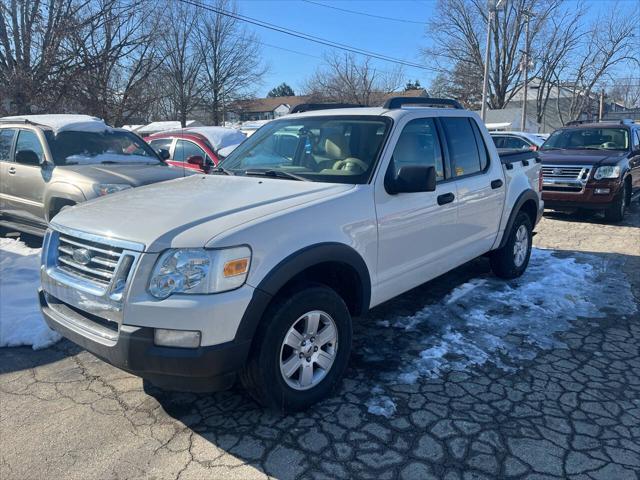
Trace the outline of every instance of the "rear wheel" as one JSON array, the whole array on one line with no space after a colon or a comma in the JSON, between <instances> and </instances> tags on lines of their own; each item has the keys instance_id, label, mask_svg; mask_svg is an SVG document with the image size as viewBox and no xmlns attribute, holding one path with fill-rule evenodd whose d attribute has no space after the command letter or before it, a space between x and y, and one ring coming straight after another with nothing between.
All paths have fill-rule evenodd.
<instances>
[{"instance_id":1,"label":"rear wheel","mask_svg":"<svg viewBox=\"0 0 640 480\"><path fill-rule=\"evenodd\" d=\"M626 180L623 184L622 191L618 198L614 201L610 207L605 210L605 220L612 222L618 222L623 220L625 212L627 202L628 190L627 183Z\"/></svg>"},{"instance_id":2,"label":"rear wheel","mask_svg":"<svg viewBox=\"0 0 640 480\"><path fill-rule=\"evenodd\" d=\"M352 331L350 314L343 300L334 290L319 284L308 284L279 297L267 311L256 333L248 361L240 376L241 382L254 399L266 407L282 411L299 411L307 408L328 396L340 382L350 355Z\"/></svg>"},{"instance_id":3,"label":"rear wheel","mask_svg":"<svg viewBox=\"0 0 640 480\"><path fill-rule=\"evenodd\" d=\"M532 242L532 225L529 216L523 212L519 212L516 217L515 221L508 235L507 242L501 249L491 252L490 259L491 267L496 276L506 279L511 279L521 276L527 268L531 254Z\"/></svg>"}]
</instances>

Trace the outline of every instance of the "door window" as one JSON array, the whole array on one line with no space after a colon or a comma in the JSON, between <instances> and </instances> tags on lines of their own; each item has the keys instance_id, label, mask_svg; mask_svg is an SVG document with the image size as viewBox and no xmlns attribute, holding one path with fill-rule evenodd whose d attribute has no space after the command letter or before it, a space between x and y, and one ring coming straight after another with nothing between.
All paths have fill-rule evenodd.
<instances>
[{"instance_id":1,"label":"door window","mask_svg":"<svg viewBox=\"0 0 640 480\"><path fill-rule=\"evenodd\" d=\"M2 129L0 132L0 161L11 161L11 149L16 130L14 129Z\"/></svg>"},{"instance_id":2,"label":"door window","mask_svg":"<svg viewBox=\"0 0 640 480\"><path fill-rule=\"evenodd\" d=\"M503 148L516 149L528 149L530 148L530 144L523 140L519 138L515 137L506 137L505 139L505 143Z\"/></svg>"},{"instance_id":3,"label":"door window","mask_svg":"<svg viewBox=\"0 0 640 480\"><path fill-rule=\"evenodd\" d=\"M483 170L481 163L481 159L472 124L469 118L463 117L442 117L441 121L447 140L447 145L449 152L454 176L459 177L477 173Z\"/></svg>"},{"instance_id":4,"label":"door window","mask_svg":"<svg viewBox=\"0 0 640 480\"><path fill-rule=\"evenodd\" d=\"M506 139L504 136L493 136L492 134L492 138L497 149L498 148L499 149L504 148L505 143Z\"/></svg>"},{"instance_id":5,"label":"door window","mask_svg":"<svg viewBox=\"0 0 640 480\"><path fill-rule=\"evenodd\" d=\"M200 156L204 159L208 158L207 157L203 149L198 146L192 142L178 139L176 143L174 156L174 160L180 162L186 162L189 157L196 156Z\"/></svg>"},{"instance_id":6,"label":"door window","mask_svg":"<svg viewBox=\"0 0 640 480\"><path fill-rule=\"evenodd\" d=\"M20 130L18 133L18 138L15 151L15 159L17 163L23 163L31 165L37 165L45 160L44 153L41 143L37 135L33 131L25 130Z\"/></svg>"},{"instance_id":7,"label":"door window","mask_svg":"<svg viewBox=\"0 0 640 480\"><path fill-rule=\"evenodd\" d=\"M402 166L417 165L434 166L436 170L437 180L443 180L445 176L442 152L434 120L431 117L409 121L402 131L394 149L390 167L395 176Z\"/></svg>"}]
</instances>

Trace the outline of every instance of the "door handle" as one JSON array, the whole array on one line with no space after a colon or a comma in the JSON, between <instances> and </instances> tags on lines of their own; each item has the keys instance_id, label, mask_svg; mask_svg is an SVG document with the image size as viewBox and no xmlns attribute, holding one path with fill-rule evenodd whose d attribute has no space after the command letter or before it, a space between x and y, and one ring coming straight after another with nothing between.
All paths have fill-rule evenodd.
<instances>
[{"instance_id":1,"label":"door handle","mask_svg":"<svg viewBox=\"0 0 640 480\"><path fill-rule=\"evenodd\" d=\"M438 205L444 205L453 202L455 198L454 194L450 192L450 193L443 194L438 196L437 199Z\"/></svg>"},{"instance_id":2,"label":"door handle","mask_svg":"<svg viewBox=\"0 0 640 480\"><path fill-rule=\"evenodd\" d=\"M491 182L491 184L490 184L492 189L497 189L503 186L503 181L500 179L496 179Z\"/></svg>"},{"instance_id":3,"label":"door handle","mask_svg":"<svg viewBox=\"0 0 640 480\"><path fill-rule=\"evenodd\" d=\"M13 166L8 169L8 173L13 175L14 173L15 175L16 171L15 166L14 168Z\"/></svg>"}]
</instances>

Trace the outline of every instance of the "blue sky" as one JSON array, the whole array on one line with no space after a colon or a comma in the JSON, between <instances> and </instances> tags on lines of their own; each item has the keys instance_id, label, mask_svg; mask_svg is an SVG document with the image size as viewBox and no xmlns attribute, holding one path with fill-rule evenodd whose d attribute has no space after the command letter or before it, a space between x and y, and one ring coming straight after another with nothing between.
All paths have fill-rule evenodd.
<instances>
[{"instance_id":1,"label":"blue sky","mask_svg":"<svg viewBox=\"0 0 640 480\"><path fill-rule=\"evenodd\" d=\"M298 0L237 0L239 13L277 25L415 63L423 63L419 50L428 44L425 35L425 23L434 12L436 0L396 0L392 1L378 0L313 0L330 6L358 11L380 16L424 22L423 24L400 22L348 13ZM320 63L322 54L330 48L259 27L250 26L263 43L262 52L270 67L263 84L257 88L257 94L262 97L274 86L286 81L299 93L305 81L316 69ZM403 67L407 78L419 79L423 86L428 86L433 74L427 71L411 67ZM588 4L590 8L589 16L595 18L598 14L615 5L613 0L589 0ZM376 60L375 64L381 69L392 69L395 65ZM624 7L638 0L622 0ZM281 49L295 50L298 54Z\"/></svg>"}]
</instances>

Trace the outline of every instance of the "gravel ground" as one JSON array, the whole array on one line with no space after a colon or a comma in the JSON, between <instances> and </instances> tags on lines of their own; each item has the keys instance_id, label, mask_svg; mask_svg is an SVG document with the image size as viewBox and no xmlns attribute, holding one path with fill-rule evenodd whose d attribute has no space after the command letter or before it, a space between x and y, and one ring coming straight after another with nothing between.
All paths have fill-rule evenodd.
<instances>
[{"instance_id":1,"label":"gravel ground","mask_svg":"<svg viewBox=\"0 0 640 480\"><path fill-rule=\"evenodd\" d=\"M237 388L215 395L178 394L156 391L152 397L143 392L141 381L100 361L65 340L40 352L25 348L0 348L0 479L223 478L368 478L447 479L520 478L533 479L556 478L619 480L640 478L640 264L640 210L637 206L622 225L606 225L601 218L548 213L536 230L535 246L555 252L536 251L530 275L506 286L490 276L486 259L477 260L377 308L355 324L353 357L345 381L335 396L306 413L283 417L260 409Z\"/></svg>"}]
</instances>

